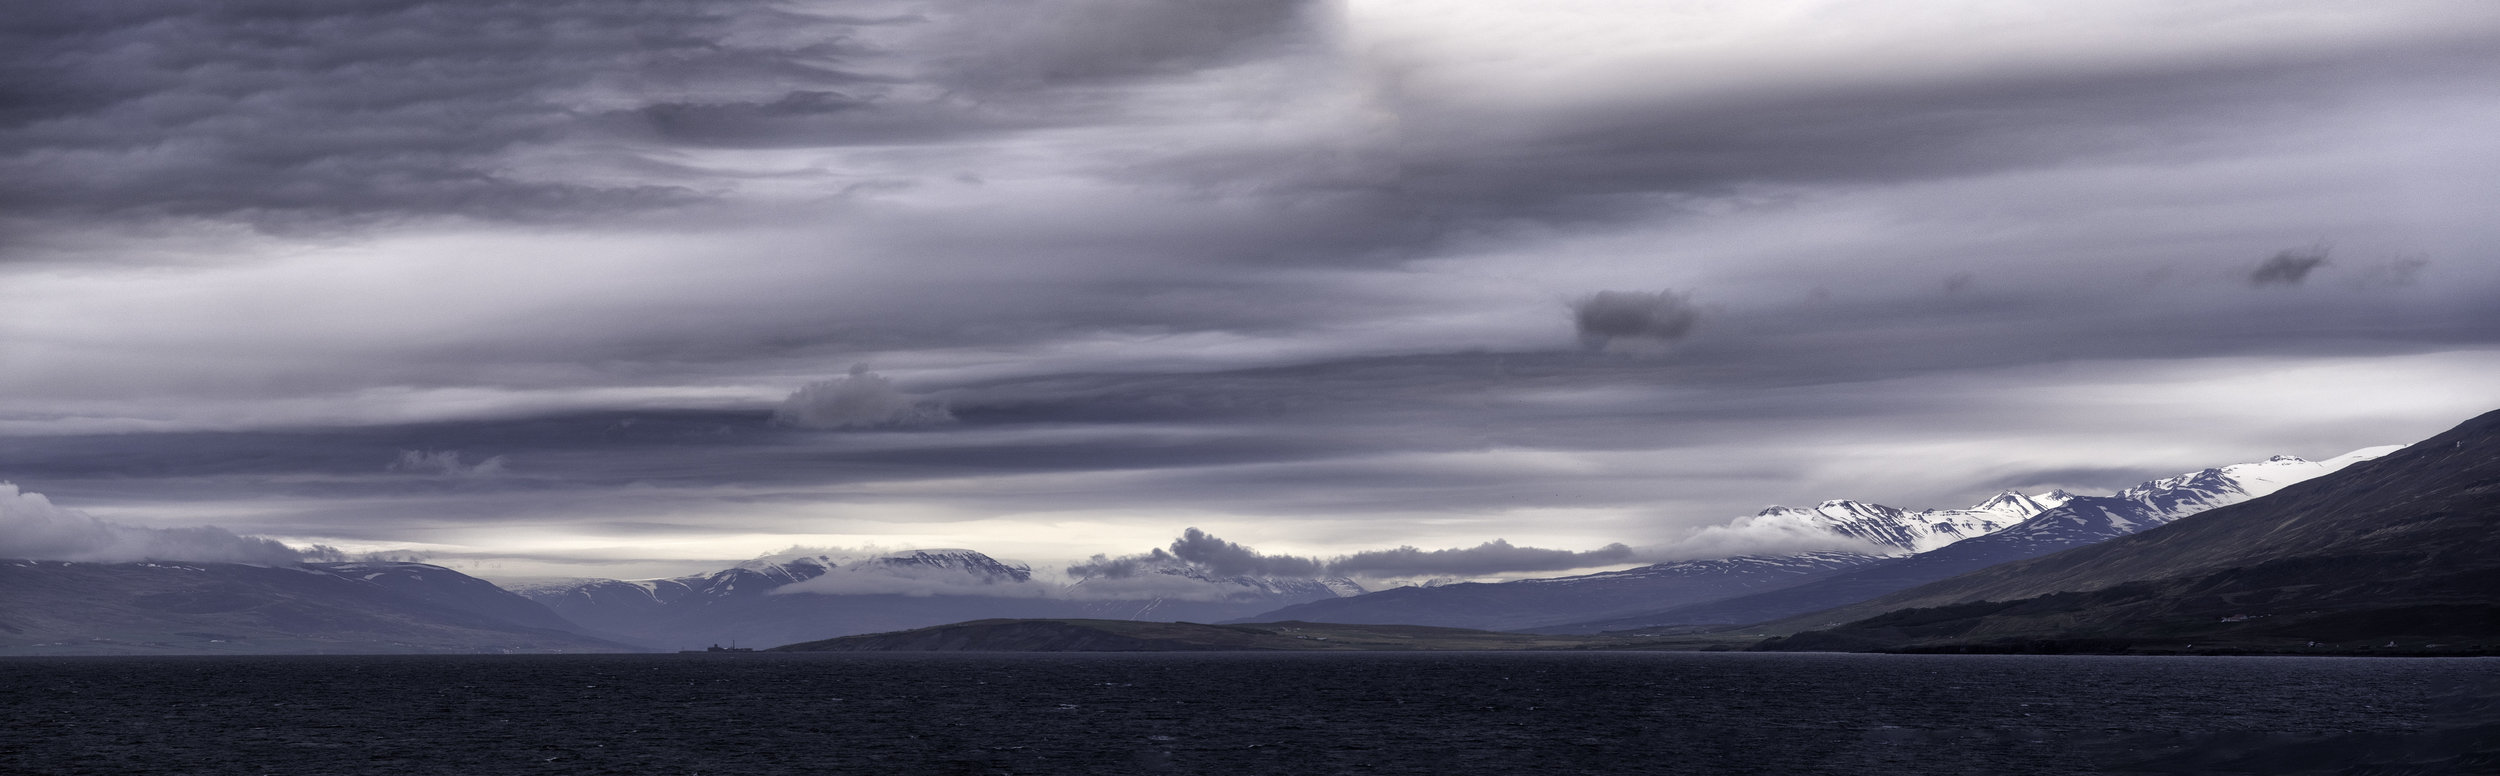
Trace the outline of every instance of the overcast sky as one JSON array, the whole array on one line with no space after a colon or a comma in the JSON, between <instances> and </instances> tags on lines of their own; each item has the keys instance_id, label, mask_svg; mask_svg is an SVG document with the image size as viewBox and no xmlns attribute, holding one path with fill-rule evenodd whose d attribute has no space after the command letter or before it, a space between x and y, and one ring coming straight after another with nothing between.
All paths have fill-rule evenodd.
<instances>
[{"instance_id":1,"label":"overcast sky","mask_svg":"<svg viewBox=\"0 0 2500 776\"><path fill-rule=\"evenodd\" d=\"M789 547L969 547L1042 565L1163 546L1189 526L1266 552L1314 555L1509 544L1613 561L1694 554L1693 533L1767 506L1848 497L1907 507L1969 505L2002 488L2102 491L2209 465L2416 441L2500 403L2500 5L2481 0L2070 3L1110 0L824 2L536 0L33 1L0 21L0 475L13 516L74 514L133 530L207 527L356 551L409 548L484 575L655 575Z\"/></svg>"}]
</instances>

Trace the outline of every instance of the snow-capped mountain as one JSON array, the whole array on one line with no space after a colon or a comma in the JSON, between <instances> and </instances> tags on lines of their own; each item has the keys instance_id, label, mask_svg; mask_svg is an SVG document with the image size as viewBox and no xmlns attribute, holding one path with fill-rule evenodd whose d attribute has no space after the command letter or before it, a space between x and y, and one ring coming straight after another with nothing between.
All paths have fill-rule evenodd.
<instances>
[{"instance_id":1,"label":"snow-capped mountain","mask_svg":"<svg viewBox=\"0 0 2500 776\"><path fill-rule=\"evenodd\" d=\"M2293 484L2398 450L2400 446L2370 447L2317 463L2289 456L2198 471L2141 483L2109 496L2066 496L2061 504L2001 530L1905 557L1893 558L1785 589L1669 608L1628 617L1595 620L1553 630L1560 632L1592 632L1678 625L1754 623L1846 605L2001 563L2039 556L2135 533L2214 508L2258 498Z\"/></svg>"},{"instance_id":2,"label":"snow-capped mountain","mask_svg":"<svg viewBox=\"0 0 2500 776\"><path fill-rule=\"evenodd\" d=\"M2002 530L2067 502L2073 497L2061 490L2034 497L2008 490L1966 509L1932 509L1913 511L1852 500L1830 500L1808 510L1775 505L1739 522L1757 527L1777 526L1824 531L1902 553L1925 552L1965 539Z\"/></svg>"},{"instance_id":3,"label":"snow-capped mountain","mask_svg":"<svg viewBox=\"0 0 2500 776\"><path fill-rule=\"evenodd\" d=\"M1852 605L1761 625L1764 632L1797 634L1771 649L1890 649L2022 643L2212 645L2259 651L2289 647L2397 647L2471 654L2495 634L2492 591L2500 577L2500 487L2500 412L2490 412L2414 445L2348 468L2322 461L2319 468L2340 468L2273 493L2090 546L1990 567ZM2296 473L2304 462L2268 461Z\"/></svg>"},{"instance_id":4,"label":"snow-capped mountain","mask_svg":"<svg viewBox=\"0 0 2500 776\"><path fill-rule=\"evenodd\" d=\"M2404 447L2391 445L2365 448L2323 461L2313 462L2289 455L2279 455L2260 462L2235 464L2148 482L2119 492L2115 497L2139 502L2156 511L2176 517L2270 494L2286 486L2339 470L2354 463L2384 456Z\"/></svg>"},{"instance_id":5,"label":"snow-capped mountain","mask_svg":"<svg viewBox=\"0 0 2500 776\"><path fill-rule=\"evenodd\" d=\"M2402 446L2380 446L2360 449L2325 461L2314 462L2281 454L2264 461L2213 468L2145 482L2105 497L2081 497L1992 535L1983 546L2000 562L2097 542L2137 532L2208 510L2268 495L2284 487L2391 453Z\"/></svg>"},{"instance_id":6,"label":"snow-capped mountain","mask_svg":"<svg viewBox=\"0 0 2500 776\"><path fill-rule=\"evenodd\" d=\"M925 549L892 553L854 562L847 567L851 570L880 569L919 572L941 572L956 573L994 583L1023 583L1032 581L1032 573L1029 566L1022 564L1008 564L976 551L965 549ZM828 560L822 556L816 556L819 561Z\"/></svg>"}]
</instances>

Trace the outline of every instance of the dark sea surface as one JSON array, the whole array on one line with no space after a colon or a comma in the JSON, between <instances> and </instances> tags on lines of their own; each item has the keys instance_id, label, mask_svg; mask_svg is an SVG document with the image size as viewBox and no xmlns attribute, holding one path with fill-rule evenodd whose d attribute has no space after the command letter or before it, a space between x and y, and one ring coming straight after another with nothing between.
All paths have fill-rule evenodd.
<instances>
[{"instance_id":1,"label":"dark sea surface","mask_svg":"<svg viewBox=\"0 0 2500 776\"><path fill-rule=\"evenodd\" d=\"M47 774L844 774L1249 774L1656 773L1661 774L2500 773L2499 660L1656 653L1529 653L894 655L764 653L724 655L17 658L0 660L0 772Z\"/></svg>"}]
</instances>

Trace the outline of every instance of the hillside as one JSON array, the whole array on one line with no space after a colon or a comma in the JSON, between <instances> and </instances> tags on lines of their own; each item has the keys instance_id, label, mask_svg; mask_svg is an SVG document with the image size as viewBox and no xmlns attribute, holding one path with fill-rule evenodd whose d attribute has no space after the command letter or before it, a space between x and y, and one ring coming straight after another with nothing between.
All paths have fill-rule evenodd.
<instances>
[{"instance_id":1,"label":"hillside","mask_svg":"<svg viewBox=\"0 0 2500 776\"><path fill-rule=\"evenodd\" d=\"M1765 625L1763 633L1825 628L1764 644L1771 649L2091 649L2096 651L2166 649L2196 643L2260 649L2355 649L2392 642L2405 649L2471 649L2500 639L2500 509L2500 412L2494 412L2384 457L2290 486L2268 497L2217 509L2144 532L2033 559L1999 565L1860 603Z\"/></svg>"},{"instance_id":2,"label":"hillside","mask_svg":"<svg viewBox=\"0 0 2500 776\"><path fill-rule=\"evenodd\" d=\"M2062 496L2058 504L2007 528L1912 555L1882 559L1795 586L1698 603L1662 607L1638 614L1537 629L1542 632L1583 633L1687 626L1752 624L1840 607L2002 563L2041 556L2142 531L2198 513L2270 494L2288 485L2333 472L2399 449L2393 446L2366 448L2317 463L2290 456L2213 468L2145 482L2109 496Z\"/></svg>"},{"instance_id":3,"label":"hillside","mask_svg":"<svg viewBox=\"0 0 2500 776\"><path fill-rule=\"evenodd\" d=\"M412 563L318 564L283 566L174 562L107 564L52 561L0 560L0 654L52 655L630 652L635 648L581 634L545 608L451 569Z\"/></svg>"}]
</instances>

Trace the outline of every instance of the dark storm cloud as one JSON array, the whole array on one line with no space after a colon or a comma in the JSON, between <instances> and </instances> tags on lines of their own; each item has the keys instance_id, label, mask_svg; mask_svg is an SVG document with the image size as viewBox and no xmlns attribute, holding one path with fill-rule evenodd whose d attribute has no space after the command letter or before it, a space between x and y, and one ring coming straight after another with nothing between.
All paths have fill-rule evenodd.
<instances>
[{"instance_id":1,"label":"dark storm cloud","mask_svg":"<svg viewBox=\"0 0 2500 776\"><path fill-rule=\"evenodd\" d=\"M1168 548L1172 556L1222 575L1288 576L1301 577L1313 576L1322 570L1323 565L1311 559L1282 555L1267 555L1240 544L1226 541L1191 526Z\"/></svg>"},{"instance_id":2,"label":"dark storm cloud","mask_svg":"<svg viewBox=\"0 0 2500 776\"><path fill-rule=\"evenodd\" d=\"M1943 373L2088 359L2385 355L2500 339L2500 314L2469 297L2412 299L2397 318L2368 305L2326 305L2274 294L2149 296L2119 301L2057 295L1991 297L1974 292L1949 310L1844 300L1812 309L1730 310L1662 358L1627 359L1574 351L1449 353L1351 357L1254 368L1044 373L932 386L922 395L878 392L851 421L876 420L942 397L955 422L898 434L828 433L774 426L772 410L529 414L504 419L265 432L204 432L0 437L0 472L74 504L133 498L204 503L284 496L308 499L422 496L478 505L473 510L420 501L398 511L358 508L352 531L385 540L398 525L484 521L639 484L689 490L731 487L717 499L825 498L807 489L946 479L1101 472L1154 472L1113 492L1058 489L1047 503L1107 507L1136 502L1241 505L1277 515L1635 502L1657 487L1653 479L1461 467L1445 461L1382 461L1382 457L1506 448L1598 452L1755 441L1772 429L1901 414L1948 417L1978 433L2016 421L1960 411L1973 397L1950 392L1818 389ZM452 455L463 472L501 455L511 462L499 477L415 476L380 470L414 451L428 462ZM1790 473L1741 460L1709 476L1769 481ZM1006 497L1000 509L1030 508ZM592 509L582 519L614 521Z\"/></svg>"},{"instance_id":3,"label":"dark storm cloud","mask_svg":"<svg viewBox=\"0 0 2500 776\"><path fill-rule=\"evenodd\" d=\"M1131 556L1132 559L1174 559L1222 576L1258 576L1311 577L1322 573L1325 565L1314 559L1285 555L1268 555L1246 546L1213 536L1191 526L1173 541L1168 550L1158 549L1144 556ZM1070 568L1071 575L1088 576L1126 576L1118 572L1120 559L1106 565L1089 565Z\"/></svg>"},{"instance_id":4,"label":"dark storm cloud","mask_svg":"<svg viewBox=\"0 0 2500 776\"><path fill-rule=\"evenodd\" d=\"M1683 338L1699 322L1700 314L1685 294L1669 290L1657 292L1601 291L1573 303L1574 322L1583 345L1591 349L1602 349L1614 341L1623 339L1670 342Z\"/></svg>"},{"instance_id":5,"label":"dark storm cloud","mask_svg":"<svg viewBox=\"0 0 2500 776\"><path fill-rule=\"evenodd\" d=\"M1302 0L1188 0L1148 2L1129 0L972 0L947 8L964 20L945 28L933 42L951 52L942 65L948 85L978 92L1027 91L1044 86L1172 74L1236 61L1295 41L1308 30L1308 14L1325 4Z\"/></svg>"},{"instance_id":6,"label":"dark storm cloud","mask_svg":"<svg viewBox=\"0 0 2500 776\"><path fill-rule=\"evenodd\" d=\"M760 10L761 3L427 2L411 1L212 3L143 0L124 3L36 2L12 7L11 35L0 41L1 149L7 151L0 199L15 216L70 213L238 217L269 224L356 217L453 214L526 219L682 202L688 192L649 186L610 187L515 177L499 157L517 146L554 139L572 119L555 91L580 87L608 73L640 71L714 59L725 15Z\"/></svg>"},{"instance_id":7,"label":"dark storm cloud","mask_svg":"<svg viewBox=\"0 0 2500 776\"><path fill-rule=\"evenodd\" d=\"M945 13L804 13L772 0L514 1L382 0L203 3L157 0L108 3L41 0L13 6L0 48L0 203L12 218L205 216L278 228L442 215L526 221L591 217L700 202L709 175L685 173L636 184L597 168L663 170L644 157L667 146L804 147L931 142L982 131L1063 123L1089 112L1028 100L1022 109L895 94L919 77L936 90L1041 88L1057 82L1164 73L1239 57L1245 44L1288 34L1305 2L1128 3L1087 0L938 6ZM949 52L880 50L856 32L920 29L935 42L990 43ZM555 149L566 162L532 162L525 153ZM902 6L862 2L835 4L874 12Z\"/></svg>"},{"instance_id":8,"label":"dark storm cloud","mask_svg":"<svg viewBox=\"0 0 2500 776\"><path fill-rule=\"evenodd\" d=\"M604 122L628 135L641 123L662 142L693 146L737 148L816 148L846 145L932 143L955 139L970 133L1016 127L1022 124L961 106L935 105L894 105L882 100L857 97L835 91L795 91L765 102L661 102Z\"/></svg>"},{"instance_id":9,"label":"dark storm cloud","mask_svg":"<svg viewBox=\"0 0 2500 776\"><path fill-rule=\"evenodd\" d=\"M2275 285L2294 286L2302 284L2310 274L2328 262L2329 250L2323 246L2314 246L2306 248L2285 250L2277 253L2260 264L2248 274L2249 285L2260 287Z\"/></svg>"},{"instance_id":10,"label":"dark storm cloud","mask_svg":"<svg viewBox=\"0 0 2500 776\"><path fill-rule=\"evenodd\" d=\"M1652 217L1736 196L1748 188L1909 183L2079 164L2158 164L2214 156L2246 141L2258 127L2297 126L2382 91L2387 82L2409 82L2419 90L2464 94L2499 73L2485 55L2494 37L2469 33L2429 40L2108 64L2020 62L1931 78L1868 82L1839 79L1656 97L1628 93L1622 101L1520 117L1485 110L1473 92L1400 86L1379 97L1383 111L1401 118L1393 143L1328 152L1300 145L1194 152L1125 163L1116 174L1143 181L1180 182L1217 191L1260 193L1281 199L1326 196L1368 217L1348 231L1335 261L1396 262L1444 244L1451 236L1518 223L1591 224Z\"/></svg>"},{"instance_id":11,"label":"dark storm cloud","mask_svg":"<svg viewBox=\"0 0 2500 776\"><path fill-rule=\"evenodd\" d=\"M1504 466L1506 449L1585 455L1746 443L1888 416L1941 418L1927 432L1985 437L2042 421L1954 411L1990 398L1946 390L1882 391L1882 381L2041 364L2402 354L2500 341L2500 315L2476 289L2476 234L2351 236L2381 214L2346 202L2303 208L2307 192L2369 198L2323 182L2396 176L2375 167L2416 107L2480 111L2495 69L2489 33L2467 25L2315 45L2225 46L2192 34L2171 54L2059 39L2108 56L1997 54L1933 61L1790 62L1784 40L1718 67L1530 83L1433 82L1332 35L1324 3L1067 0L827 5L823 16L757 1L73 3L13 7L0 56L0 244L34 231L120 235L125 222L170 215L272 227L402 225L440 216L501 221L504 274L398 241L337 255L413 285L347 283L308 266L139 295L97 283L44 314L78 323L0 339L3 422L62 435L0 440L0 472L56 495L269 515L239 531L374 539L527 517L634 538L704 531L704 505L944 503L992 512L1182 504L1290 517L1631 504L1706 478L1793 482L1805 467L1758 457L1680 473ZM2249 268L2247 260L2318 235L2346 245L2335 264ZM1554 550L1489 546L1377 556L1459 567ZM2441 283L2347 258L2418 246L2440 257ZM910 391L867 373L791 388L865 360L908 376ZM2191 269L2151 287L2106 281L2165 260ZM699 203L726 225L623 217ZM277 241L220 258L243 265L305 248ZM2119 178L2125 202L2096 204L2074 187ZM561 259L603 250L667 253L609 265ZM294 317L329 302L403 309ZM1667 345L1655 359L1613 358L1606 347ZM278 533L298 507L326 533ZM950 479L941 496L878 489ZM2302 293L2199 293L2270 282ZM158 299L213 311L152 318ZM2427 193L2412 223L2441 224ZM463 270L482 281L426 286Z\"/></svg>"}]
</instances>

